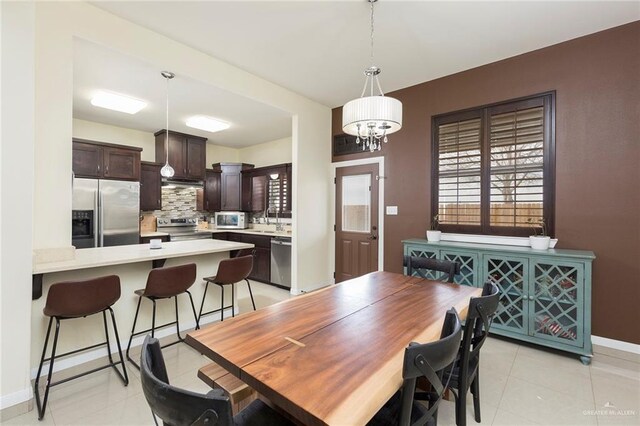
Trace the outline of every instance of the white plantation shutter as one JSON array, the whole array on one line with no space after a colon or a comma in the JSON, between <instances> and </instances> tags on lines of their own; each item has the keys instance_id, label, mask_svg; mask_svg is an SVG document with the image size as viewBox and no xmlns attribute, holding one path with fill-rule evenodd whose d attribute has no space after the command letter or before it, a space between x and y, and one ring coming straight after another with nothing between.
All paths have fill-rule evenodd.
<instances>
[{"instance_id":1,"label":"white plantation shutter","mask_svg":"<svg viewBox=\"0 0 640 426\"><path fill-rule=\"evenodd\" d=\"M538 222L543 219L544 171L544 111L542 106L505 113L490 115L490 201L491 205L490 216L490 226L529 227L528 218Z\"/></svg>"},{"instance_id":2,"label":"white plantation shutter","mask_svg":"<svg viewBox=\"0 0 640 426\"><path fill-rule=\"evenodd\" d=\"M440 222L444 224L472 224L479 225L481 221L481 159L480 155L481 145L481 120L477 118L472 120L458 121L438 126L438 171L439 175L438 200L438 212Z\"/></svg>"}]
</instances>

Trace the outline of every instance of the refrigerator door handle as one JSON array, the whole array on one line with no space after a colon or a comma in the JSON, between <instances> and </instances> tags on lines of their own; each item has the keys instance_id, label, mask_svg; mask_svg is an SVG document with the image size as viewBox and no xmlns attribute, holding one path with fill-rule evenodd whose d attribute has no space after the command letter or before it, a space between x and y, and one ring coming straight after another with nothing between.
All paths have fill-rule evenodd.
<instances>
[{"instance_id":1,"label":"refrigerator door handle","mask_svg":"<svg viewBox=\"0 0 640 426\"><path fill-rule=\"evenodd\" d=\"M94 247L98 247L98 238L99 232L98 223L99 219L98 206L98 192L97 189L94 193L94 211L93 224L94 230L93 228L94 236Z\"/></svg>"},{"instance_id":2,"label":"refrigerator door handle","mask_svg":"<svg viewBox=\"0 0 640 426\"><path fill-rule=\"evenodd\" d=\"M103 194L99 190L98 195L98 209L99 207L98 221L99 233L98 231L99 239L99 243L98 247L104 247L104 228L103 223L104 215Z\"/></svg>"}]
</instances>

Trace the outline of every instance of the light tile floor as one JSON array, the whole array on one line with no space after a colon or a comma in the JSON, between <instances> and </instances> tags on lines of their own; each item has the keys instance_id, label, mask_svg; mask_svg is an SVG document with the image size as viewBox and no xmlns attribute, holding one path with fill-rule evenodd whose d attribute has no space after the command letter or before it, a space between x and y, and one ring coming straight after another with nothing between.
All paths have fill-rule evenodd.
<instances>
[{"instance_id":1,"label":"light tile floor","mask_svg":"<svg viewBox=\"0 0 640 426\"><path fill-rule=\"evenodd\" d=\"M556 353L498 338L490 338L482 349L481 368L481 397L482 425L594 425L599 424L640 425L640 363L597 353L591 366L583 366L577 357ZM130 385L125 388L112 370L105 370L56 387L52 389L46 415L42 422L38 422L36 410L2 423L8 425L151 425L153 421L142 392L138 371L127 363ZM208 359L184 344L178 344L163 350L171 383L181 387L204 393L209 388L196 377L197 369L208 363ZM255 282L252 287L258 308L286 299L290 295L287 291ZM454 402L443 401L439 411L439 425L455 425ZM238 286L240 312L247 312L251 307L246 286ZM468 397L467 424L474 425L472 402Z\"/></svg>"}]
</instances>

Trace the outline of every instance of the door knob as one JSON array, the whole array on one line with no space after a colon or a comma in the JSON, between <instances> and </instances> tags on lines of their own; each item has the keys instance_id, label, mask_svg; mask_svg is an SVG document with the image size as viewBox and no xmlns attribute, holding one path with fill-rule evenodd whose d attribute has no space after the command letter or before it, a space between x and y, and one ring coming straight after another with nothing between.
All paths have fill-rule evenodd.
<instances>
[{"instance_id":1,"label":"door knob","mask_svg":"<svg viewBox=\"0 0 640 426\"><path fill-rule=\"evenodd\" d=\"M371 240L376 240L377 238L377 236L375 235L370 235L368 238Z\"/></svg>"}]
</instances>

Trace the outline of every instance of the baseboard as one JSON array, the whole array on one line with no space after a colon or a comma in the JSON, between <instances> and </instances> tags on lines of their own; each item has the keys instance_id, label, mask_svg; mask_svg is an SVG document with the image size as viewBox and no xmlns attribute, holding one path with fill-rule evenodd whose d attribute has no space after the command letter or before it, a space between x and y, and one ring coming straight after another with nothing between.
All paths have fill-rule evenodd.
<instances>
[{"instance_id":1,"label":"baseboard","mask_svg":"<svg viewBox=\"0 0 640 426\"><path fill-rule=\"evenodd\" d=\"M28 403L32 399L33 395L33 391L31 387L15 392L5 395L0 396L0 408L3 412L2 417L5 421L4 416L4 410L22 403Z\"/></svg>"},{"instance_id":2,"label":"baseboard","mask_svg":"<svg viewBox=\"0 0 640 426\"><path fill-rule=\"evenodd\" d=\"M599 352L603 353L607 355L611 355L610 350L620 351L626 354L621 354L624 359L628 357L623 355L630 355L633 360L640 358L640 345L622 341L606 338L598 336L592 336L591 339L594 346L594 352L598 353ZM608 350L603 351L599 351L597 347L607 348Z\"/></svg>"},{"instance_id":3,"label":"baseboard","mask_svg":"<svg viewBox=\"0 0 640 426\"><path fill-rule=\"evenodd\" d=\"M63 359L56 359L54 365L53 372L59 372L107 356L107 347L84 352L73 356L66 357ZM176 326L171 326L155 332L155 337L160 339L176 333ZM200 325L202 325L218 321L219 313L216 315L211 315L203 318ZM142 345L145 335L134 336L131 347L133 348ZM181 330L187 330L195 328L195 321L187 322L181 320ZM49 363L45 363L42 368L41 377L48 374ZM124 357L128 343L128 339L120 342ZM112 355L117 353L118 349L116 344L112 343L109 349ZM30 376L32 380L36 378L38 367L32 368ZM231 309L226 309L224 313L224 318L231 318Z\"/></svg>"}]
</instances>

